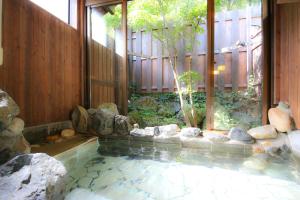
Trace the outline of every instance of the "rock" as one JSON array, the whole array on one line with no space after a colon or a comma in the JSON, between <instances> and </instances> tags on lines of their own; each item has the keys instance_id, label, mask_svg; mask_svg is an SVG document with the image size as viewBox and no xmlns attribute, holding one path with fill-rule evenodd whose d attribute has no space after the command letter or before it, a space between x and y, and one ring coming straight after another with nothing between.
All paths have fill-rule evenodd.
<instances>
[{"instance_id":1,"label":"rock","mask_svg":"<svg viewBox=\"0 0 300 200\"><path fill-rule=\"evenodd\" d=\"M99 110L99 109L104 111L113 113L115 115L119 115L119 112L117 108L117 105L113 103L104 103L100 105L99 105L97 109Z\"/></svg>"},{"instance_id":2,"label":"rock","mask_svg":"<svg viewBox=\"0 0 300 200\"><path fill-rule=\"evenodd\" d=\"M30 149L30 145L26 140L23 135L20 135L16 136L0 136L0 152L2 152L5 154L0 156L0 164L2 164L4 163L13 157L19 154L28 153L30 153L31 147Z\"/></svg>"},{"instance_id":3,"label":"rock","mask_svg":"<svg viewBox=\"0 0 300 200\"><path fill-rule=\"evenodd\" d=\"M253 156L246 160L243 164L245 167L256 170L261 171L265 169L268 165L269 156L266 154L257 154Z\"/></svg>"},{"instance_id":4,"label":"rock","mask_svg":"<svg viewBox=\"0 0 300 200\"><path fill-rule=\"evenodd\" d=\"M273 139L277 137L277 133L275 127L271 125L264 125L266 126L262 126L250 129L249 131L248 129L248 134L250 134L253 138L258 139Z\"/></svg>"},{"instance_id":5,"label":"rock","mask_svg":"<svg viewBox=\"0 0 300 200\"><path fill-rule=\"evenodd\" d=\"M113 133L114 129L114 120L115 116L112 112L100 109L95 113L90 116L90 128L98 134L101 135L108 135Z\"/></svg>"},{"instance_id":6,"label":"rock","mask_svg":"<svg viewBox=\"0 0 300 200\"><path fill-rule=\"evenodd\" d=\"M168 137L168 136L172 136L178 133L176 132L180 130L178 126L175 124L171 124L169 125L159 126L159 129L160 135Z\"/></svg>"},{"instance_id":7,"label":"rock","mask_svg":"<svg viewBox=\"0 0 300 200\"><path fill-rule=\"evenodd\" d=\"M63 200L65 195L66 179L66 170L62 163L51 157L45 154L41 153L35 154L29 154L17 156L0 167L0 199L16 199L37 200Z\"/></svg>"},{"instance_id":8,"label":"rock","mask_svg":"<svg viewBox=\"0 0 300 200\"><path fill-rule=\"evenodd\" d=\"M139 137L153 137L153 134L151 132L147 131L144 129L134 128L134 129L130 131L130 135L132 136Z\"/></svg>"},{"instance_id":9,"label":"rock","mask_svg":"<svg viewBox=\"0 0 300 200\"><path fill-rule=\"evenodd\" d=\"M139 124L134 124L133 127L135 128L139 128Z\"/></svg>"},{"instance_id":10,"label":"rock","mask_svg":"<svg viewBox=\"0 0 300 200\"><path fill-rule=\"evenodd\" d=\"M31 147L27 140L25 139L23 135L21 135L19 141L18 139L13 149L14 151L27 154L30 153L31 149Z\"/></svg>"},{"instance_id":11,"label":"rock","mask_svg":"<svg viewBox=\"0 0 300 200\"><path fill-rule=\"evenodd\" d=\"M62 137L67 139L73 137L75 135L75 131L72 129L64 129L61 133L61 135Z\"/></svg>"},{"instance_id":12,"label":"rock","mask_svg":"<svg viewBox=\"0 0 300 200\"><path fill-rule=\"evenodd\" d=\"M2 131L6 128L11 124L13 119L18 115L20 111L18 106L15 102L7 93L0 89L0 131Z\"/></svg>"},{"instance_id":13,"label":"rock","mask_svg":"<svg viewBox=\"0 0 300 200\"><path fill-rule=\"evenodd\" d=\"M90 115L91 115L97 112L97 109L91 108L90 107L87 111L89 116Z\"/></svg>"},{"instance_id":14,"label":"rock","mask_svg":"<svg viewBox=\"0 0 300 200\"><path fill-rule=\"evenodd\" d=\"M226 142L230 140L229 138L222 134L215 133L211 132L206 132L205 134L204 132L204 137L209 140L216 143L221 143Z\"/></svg>"},{"instance_id":15,"label":"rock","mask_svg":"<svg viewBox=\"0 0 300 200\"><path fill-rule=\"evenodd\" d=\"M114 118L114 133L116 133L122 135L128 135L131 130L132 130L132 127L130 123L129 122L129 118L127 116L117 115Z\"/></svg>"},{"instance_id":16,"label":"rock","mask_svg":"<svg viewBox=\"0 0 300 200\"><path fill-rule=\"evenodd\" d=\"M48 135L46 138L47 141L50 142L54 142L59 139L60 139L60 136L56 134L57 135Z\"/></svg>"},{"instance_id":17,"label":"rock","mask_svg":"<svg viewBox=\"0 0 300 200\"><path fill-rule=\"evenodd\" d=\"M293 131L290 133L288 135L290 146L293 154L297 156L297 158L300 158L300 130L296 130L298 131Z\"/></svg>"},{"instance_id":18,"label":"rock","mask_svg":"<svg viewBox=\"0 0 300 200\"><path fill-rule=\"evenodd\" d=\"M145 97L142 97L136 100L134 103L137 107L143 107L145 109L150 109L156 111L157 111L158 107L158 104L156 100L152 97L148 96L143 96Z\"/></svg>"},{"instance_id":19,"label":"rock","mask_svg":"<svg viewBox=\"0 0 300 200\"><path fill-rule=\"evenodd\" d=\"M159 127L155 126L157 127L146 127L145 130L147 135L157 136L160 135Z\"/></svg>"},{"instance_id":20,"label":"rock","mask_svg":"<svg viewBox=\"0 0 300 200\"><path fill-rule=\"evenodd\" d=\"M24 121L22 119L18 118L14 118L12 121L12 123L8 126L7 130L13 133L15 134L13 135L18 135L22 134L22 133L24 129Z\"/></svg>"},{"instance_id":21,"label":"rock","mask_svg":"<svg viewBox=\"0 0 300 200\"><path fill-rule=\"evenodd\" d=\"M72 117L72 123L75 130L79 132L86 132L88 129L88 122L89 116L86 110L86 109L81 106L78 105L73 111L72 114L71 119Z\"/></svg>"},{"instance_id":22,"label":"rock","mask_svg":"<svg viewBox=\"0 0 300 200\"><path fill-rule=\"evenodd\" d=\"M253 144L255 141L255 139L245 131L243 129L239 128L233 128L229 131L229 135L228 133L230 139L233 140L239 141L249 144Z\"/></svg>"},{"instance_id":23,"label":"rock","mask_svg":"<svg viewBox=\"0 0 300 200\"><path fill-rule=\"evenodd\" d=\"M292 112L291 114L291 110L290 107L287 103L281 102L280 101L277 107L278 109L283 110L281 111L288 113L291 117Z\"/></svg>"},{"instance_id":24,"label":"rock","mask_svg":"<svg viewBox=\"0 0 300 200\"><path fill-rule=\"evenodd\" d=\"M265 150L263 146L256 145L252 147L252 151L254 154L265 153Z\"/></svg>"},{"instance_id":25,"label":"rock","mask_svg":"<svg viewBox=\"0 0 300 200\"><path fill-rule=\"evenodd\" d=\"M192 127L188 127L190 128L184 128L182 129L180 134L182 135L180 136L189 137L196 137L200 135L201 133L201 129Z\"/></svg>"},{"instance_id":26,"label":"rock","mask_svg":"<svg viewBox=\"0 0 300 200\"><path fill-rule=\"evenodd\" d=\"M272 124L276 129L277 131L282 132L288 132L292 130L292 121L289 112L283 111L282 109L278 108L271 108L270 110L269 108L268 115L271 126Z\"/></svg>"}]
</instances>

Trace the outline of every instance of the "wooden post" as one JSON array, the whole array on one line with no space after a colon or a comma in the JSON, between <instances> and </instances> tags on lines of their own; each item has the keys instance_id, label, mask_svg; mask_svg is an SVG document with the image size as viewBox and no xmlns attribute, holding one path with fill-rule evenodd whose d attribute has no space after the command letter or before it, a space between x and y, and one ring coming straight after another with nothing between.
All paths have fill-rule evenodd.
<instances>
[{"instance_id":1,"label":"wooden post","mask_svg":"<svg viewBox=\"0 0 300 200\"><path fill-rule=\"evenodd\" d=\"M269 9L270 4L270 0L263 0L262 9L262 13L263 33L263 83L262 104L262 123L267 125L268 121L268 117L267 113L269 108L270 108L270 97L271 93L270 80L270 63L271 65L270 58L270 54L271 50L270 45L270 18L269 13L270 7Z\"/></svg>"},{"instance_id":2,"label":"wooden post","mask_svg":"<svg viewBox=\"0 0 300 200\"><path fill-rule=\"evenodd\" d=\"M125 115L127 115L128 111L128 68L127 49L127 42L128 44L127 37L127 0L122 0L122 23L123 43L123 55L122 64L121 77L120 75L121 81L121 86L122 100L121 98L122 104L122 113Z\"/></svg>"},{"instance_id":3,"label":"wooden post","mask_svg":"<svg viewBox=\"0 0 300 200\"><path fill-rule=\"evenodd\" d=\"M214 127L214 113L213 109L214 97L214 73L213 75L214 67L214 13L214 0L207 0L207 8L208 6L207 13L207 48L207 57L206 86L206 126L208 130L212 130Z\"/></svg>"}]
</instances>

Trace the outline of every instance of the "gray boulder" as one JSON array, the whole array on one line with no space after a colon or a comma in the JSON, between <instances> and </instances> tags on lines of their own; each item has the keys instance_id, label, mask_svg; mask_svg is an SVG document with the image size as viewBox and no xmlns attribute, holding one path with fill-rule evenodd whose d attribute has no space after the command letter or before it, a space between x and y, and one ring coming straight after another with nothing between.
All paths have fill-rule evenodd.
<instances>
[{"instance_id":1,"label":"gray boulder","mask_svg":"<svg viewBox=\"0 0 300 200\"><path fill-rule=\"evenodd\" d=\"M240 128L233 128L229 131L229 135L228 133L230 139L233 140L239 141L242 142L249 144L251 144L255 143L255 139L244 130Z\"/></svg>"},{"instance_id":2,"label":"gray boulder","mask_svg":"<svg viewBox=\"0 0 300 200\"><path fill-rule=\"evenodd\" d=\"M188 127L190 128L184 128L182 129L180 134L182 135L180 136L189 137L196 137L200 135L201 133L201 129L192 127Z\"/></svg>"},{"instance_id":3,"label":"gray boulder","mask_svg":"<svg viewBox=\"0 0 300 200\"><path fill-rule=\"evenodd\" d=\"M30 149L30 145L26 140L23 135L19 135L17 136L0 136L0 164L2 164L4 163L15 156L19 154L30 153L31 147Z\"/></svg>"},{"instance_id":4,"label":"gray boulder","mask_svg":"<svg viewBox=\"0 0 300 200\"><path fill-rule=\"evenodd\" d=\"M129 133L132 129L132 127L130 123L129 122L129 118L125 116L120 115L116 115L114 118L114 133L116 133L122 135L128 135Z\"/></svg>"},{"instance_id":5,"label":"gray boulder","mask_svg":"<svg viewBox=\"0 0 300 200\"><path fill-rule=\"evenodd\" d=\"M108 112L111 112L115 115L119 115L119 112L117 108L117 105L113 103L104 103L100 105L99 105L97 109L100 110Z\"/></svg>"},{"instance_id":6,"label":"gray boulder","mask_svg":"<svg viewBox=\"0 0 300 200\"><path fill-rule=\"evenodd\" d=\"M107 135L112 134L114 130L114 126L115 114L111 112L106 110L98 109L94 114L90 115L90 128L95 132L100 135Z\"/></svg>"},{"instance_id":7,"label":"gray boulder","mask_svg":"<svg viewBox=\"0 0 300 200\"><path fill-rule=\"evenodd\" d=\"M0 89L0 131L4 130L6 128L11 124L13 119L18 115L20 111L18 106L15 102L7 93Z\"/></svg>"},{"instance_id":8,"label":"gray boulder","mask_svg":"<svg viewBox=\"0 0 300 200\"><path fill-rule=\"evenodd\" d=\"M0 199L29 200L63 200L65 195L66 179L66 170L62 163L51 157L46 154L39 153L37 154L29 154L17 156L0 167Z\"/></svg>"}]
</instances>

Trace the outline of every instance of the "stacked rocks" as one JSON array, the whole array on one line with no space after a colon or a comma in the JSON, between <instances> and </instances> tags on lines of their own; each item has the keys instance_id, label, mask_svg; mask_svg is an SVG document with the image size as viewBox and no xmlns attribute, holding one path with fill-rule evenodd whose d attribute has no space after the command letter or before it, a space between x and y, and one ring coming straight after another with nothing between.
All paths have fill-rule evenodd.
<instances>
[{"instance_id":1,"label":"stacked rocks","mask_svg":"<svg viewBox=\"0 0 300 200\"><path fill-rule=\"evenodd\" d=\"M18 154L26 153L30 153L30 145L23 136L24 122L22 119L16 117L20 111L18 106L12 98L4 91L0 90L0 164L4 163L13 157Z\"/></svg>"},{"instance_id":2,"label":"stacked rocks","mask_svg":"<svg viewBox=\"0 0 300 200\"><path fill-rule=\"evenodd\" d=\"M129 122L129 118L125 116L119 115L119 113L116 105L112 103L107 103L99 105L97 109L91 108L87 110L80 106L77 106L74 110L72 114L72 120L73 126L77 132L86 132L90 131L100 136L113 134L113 133L121 135L128 135L132 128Z\"/></svg>"}]
</instances>

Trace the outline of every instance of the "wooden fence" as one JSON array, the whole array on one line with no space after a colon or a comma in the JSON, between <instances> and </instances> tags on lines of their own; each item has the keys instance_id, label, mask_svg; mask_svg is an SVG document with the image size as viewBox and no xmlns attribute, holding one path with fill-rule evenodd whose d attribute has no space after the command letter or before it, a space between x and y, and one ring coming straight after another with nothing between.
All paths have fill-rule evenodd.
<instances>
[{"instance_id":1,"label":"wooden fence","mask_svg":"<svg viewBox=\"0 0 300 200\"><path fill-rule=\"evenodd\" d=\"M247 87L248 75L253 72L258 79L261 75L260 65L261 49L261 7L253 7L243 10L239 10L217 13L215 23L215 52L216 70L219 65L225 65L225 70L220 72L215 78L215 85L228 89L235 89ZM136 85L138 92L171 92L176 90L173 74L168 62L168 57L165 55L160 42L153 38L151 34L142 30L137 32L129 31L128 38L129 64L129 82ZM206 24L202 24L205 31L203 35L198 35L197 38L201 43L193 52L185 52L178 56L178 70L180 74L188 69L188 57L192 55L192 69L203 75L203 79L199 81L198 90L205 90L205 81L206 59L207 49L206 40L207 36L206 31ZM178 49L182 49L182 44L179 40ZM239 48L235 47L238 42Z\"/></svg>"}]
</instances>

